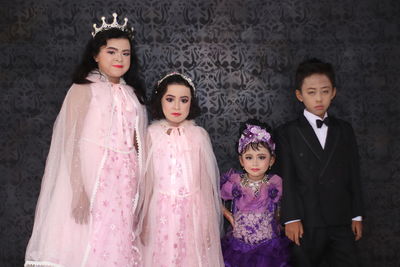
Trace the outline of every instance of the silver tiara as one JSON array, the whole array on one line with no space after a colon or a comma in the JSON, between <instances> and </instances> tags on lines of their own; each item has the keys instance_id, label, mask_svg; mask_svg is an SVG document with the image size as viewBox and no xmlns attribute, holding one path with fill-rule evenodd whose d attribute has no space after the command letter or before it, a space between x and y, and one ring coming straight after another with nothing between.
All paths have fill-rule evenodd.
<instances>
[{"instance_id":1,"label":"silver tiara","mask_svg":"<svg viewBox=\"0 0 400 267\"><path fill-rule=\"evenodd\" d=\"M102 18L101 16L102 24L99 28L96 24L93 24L94 32L92 32L92 36L95 37L97 33L103 31L103 30L107 30L113 28L119 29L122 31L129 31L128 27L127 26L128 18L125 17L124 20L124 24L119 24L117 20L117 13L113 13L112 15L114 18L112 23L110 24L106 23L104 15ZM133 32L133 28L132 26L130 30Z\"/></svg>"},{"instance_id":2,"label":"silver tiara","mask_svg":"<svg viewBox=\"0 0 400 267\"><path fill-rule=\"evenodd\" d=\"M186 80L193 89L195 92L195 87L193 81L187 76L178 72L173 72L171 73L170 73L166 75L161 79L159 80L157 84L158 86L167 78L174 75L178 75L182 77L182 78Z\"/></svg>"}]
</instances>

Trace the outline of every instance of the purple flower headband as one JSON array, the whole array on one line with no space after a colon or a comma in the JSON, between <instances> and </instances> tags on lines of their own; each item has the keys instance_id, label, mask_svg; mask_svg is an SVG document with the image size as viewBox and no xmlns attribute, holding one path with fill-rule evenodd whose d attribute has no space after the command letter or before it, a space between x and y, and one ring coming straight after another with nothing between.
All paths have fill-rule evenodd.
<instances>
[{"instance_id":1,"label":"purple flower headband","mask_svg":"<svg viewBox=\"0 0 400 267\"><path fill-rule=\"evenodd\" d=\"M270 149L272 153L273 154L275 150L275 144L272 139L270 133L269 133L264 129L259 126L256 125L246 124L246 128L243 132L239 140L238 150L239 154L242 154L244 150L249 144L254 143L258 143L262 142L267 144L267 145Z\"/></svg>"}]
</instances>

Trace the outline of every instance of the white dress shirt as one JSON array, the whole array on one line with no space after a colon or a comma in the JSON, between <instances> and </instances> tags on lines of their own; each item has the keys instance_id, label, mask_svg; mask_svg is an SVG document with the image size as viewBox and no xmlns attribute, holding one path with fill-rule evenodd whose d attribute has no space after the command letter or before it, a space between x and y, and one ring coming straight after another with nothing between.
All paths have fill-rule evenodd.
<instances>
[{"instance_id":1,"label":"white dress shirt","mask_svg":"<svg viewBox=\"0 0 400 267\"><path fill-rule=\"evenodd\" d=\"M320 117L315 115L311 113L305 109L303 114L309 123L312 127L323 149L324 149L326 141L327 136L328 128L326 124L322 124L322 125L319 129L317 126L316 121L321 119ZM327 114L326 112L322 120L329 116Z\"/></svg>"}]
</instances>

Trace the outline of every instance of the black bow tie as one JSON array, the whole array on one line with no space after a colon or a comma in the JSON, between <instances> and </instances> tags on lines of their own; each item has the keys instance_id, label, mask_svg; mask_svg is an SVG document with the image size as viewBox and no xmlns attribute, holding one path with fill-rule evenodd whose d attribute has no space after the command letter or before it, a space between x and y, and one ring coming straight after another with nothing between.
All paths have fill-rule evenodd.
<instances>
[{"instance_id":1,"label":"black bow tie","mask_svg":"<svg viewBox=\"0 0 400 267\"><path fill-rule=\"evenodd\" d=\"M323 120L321 120L317 119L316 122L317 128L321 128L324 123L326 126L329 126L329 118L327 117Z\"/></svg>"}]
</instances>

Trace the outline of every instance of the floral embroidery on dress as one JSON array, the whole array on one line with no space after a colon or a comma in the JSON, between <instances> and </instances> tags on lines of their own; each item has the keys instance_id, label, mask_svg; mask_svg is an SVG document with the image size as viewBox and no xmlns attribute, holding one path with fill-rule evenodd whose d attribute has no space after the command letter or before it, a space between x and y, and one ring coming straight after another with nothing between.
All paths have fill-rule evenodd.
<instances>
[{"instance_id":1,"label":"floral embroidery on dress","mask_svg":"<svg viewBox=\"0 0 400 267\"><path fill-rule=\"evenodd\" d=\"M188 229L186 229L185 219L189 214L189 210L188 199L184 198L177 198L164 194L160 194L156 205L159 207L159 212L156 219L160 224L165 226L157 229L156 245L158 249L153 252L153 256L156 261L152 263L155 265L153 266L172 266L170 265L181 266L182 259L186 258L186 250L187 240L189 237ZM169 252L166 248L171 248L167 245L172 243L173 250L175 250L174 257L170 263L157 261L159 259L165 258L165 254ZM173 223L178 219L179 223L179 227L175 233L171 233L168 229L168 225L175 224ZM171 211L175 216L174 220L169 220Z\"/></svg>"},{"instance_id":2,"label":"floral embroidery on dress","mask_svg":"<svg viewBox=\"0 0 400 267\"><path fill-rule=\"evenodd\" d=\"M233 200L232 207L232 212L235 223L234 227L226 233L221 242L226 266L248 266L250 261L252 266L288 266L289 253L288 246L290 242L288 239L282 237L276 217L279 213L279 203L281 192L281 178L276 175L268 175L263 183L261 183L257 186L249 186L249 182L243 181L244 175L237 173L233 173L227 178L225 183L221 187L221 195L224 200Z\"/></svg>"},{"instance_id":3,"label":"floral embroidery on dress","mask_svg":"<svg viewBox=\"0 0 400 267\"><path fill-rule=\"evenodd\" d=\"M138 253L134 243L133 223L134 211L134 200L136 192L137 182L137 170L138 168L136 151L132 151L134 131L132 127L134 121L126 121L132 116L131 120L135 118L132 112L127 112L125 100L121 100L122 96L118 94L117 98L114 94L114 99L117 104L114 108L115 119L112 124L113 125L106 151L107 155L98 183L97 193L93 204L92 213L94 214L92 238L90 256L95 259L100 258L99 262L92 261L88 266L132 266L138 266L141 257ZM130 153L120 153L121 150ZM114 91L119 94L123 91L118 91ZM134 111L131 107L129 111ZM118 253L114 250L117 249Z\"/></svg>"},{"instance_id":4,"label":"floral embroidery on dress","mask_svg":"<svg viewBox=\"0 0 400 267\"><path fill-rule=\"evenodd\" d=\"M274 200L275 200L275 199L277 196L279 191L277 191L279 190L275 188L277 187L271 186L270 186L268 190L268 194L271 199Z\"/></svg>"},{"instance_id":5,"label":"floral embroidery on dress","mask_svg":"<svg viewBox=\"0 0 400 267\"><path fill-rule=\"evenodd\" d=\"M275 237L274 229L273 228L271 222L273 218L273 214L253 213L238 212L234 215L235 221L235 227L233 231L233 236L247 243L252 244L256 244L261 242Z\"/></svg>"},{"instance_id":6,"label":"floral embroidery on dress","mask_svg":"<svg viewBox=\"0 0 400 267\"><path fill-rule=\"evenodd\" d=\"M242 198L242 190L241 185L237 184L234 184L234 185L232 189L232 196L236 199L240 198L241 196Z\"/></svg>"},{"instance_id":7,"label":"floral embroidery on dress","mask_svg":"<svg viewBox=\"0 0 400 267\"><path fill-rule=\"evenodd\" d=\"M218 215L216 207L220 204L216 184L211 184L219 178L208 137L203 129L194 125L194 122L186 122L178 127L172 127L165 121L152 123L148 130L151 146L148 150L150 160L148 176L152 182L149 206L146 216L148 228L147 242L144 249L144 266L171 267L182 267L223 266L218 223Z\"/></svg>"}]
</instances>

